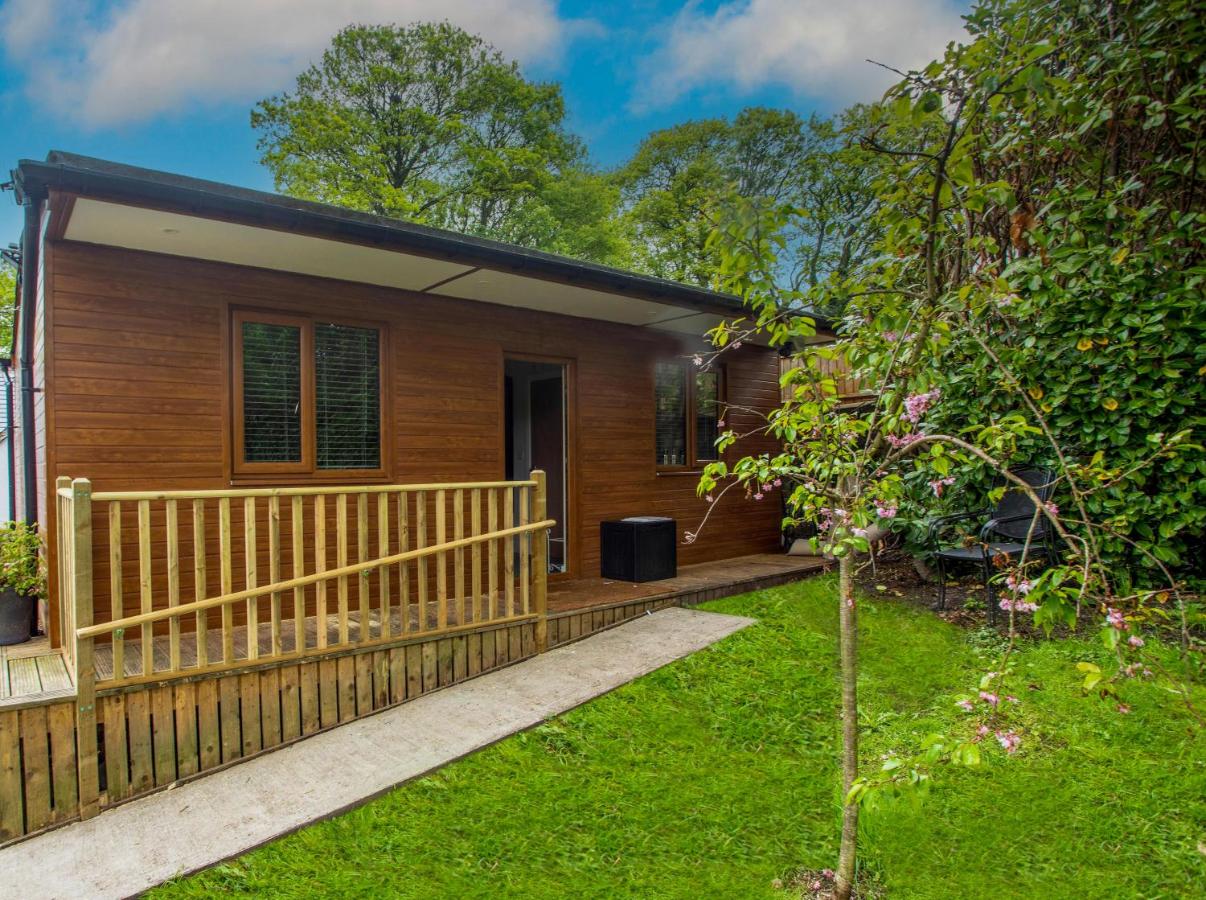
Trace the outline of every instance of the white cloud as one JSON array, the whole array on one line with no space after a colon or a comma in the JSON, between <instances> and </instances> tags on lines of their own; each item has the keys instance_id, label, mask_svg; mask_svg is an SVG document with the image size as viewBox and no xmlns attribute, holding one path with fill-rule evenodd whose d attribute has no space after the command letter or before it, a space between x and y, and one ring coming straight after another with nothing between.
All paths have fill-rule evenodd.
<instances>
[{"instance_id":1,"label":"white cloud","mask_svg":"<svg viewBox=\"0 0 1206 900\"><path fill-rule=\"evenodd\" d=\"M31 99L92 128L137 122L193 104L247 103L291 85L293 78L320 55L336 31L351 23L378 24L446 20L484 37L506 55L528 63L554 61L572 36L590 25L559 19L553 0L127 0L104 9L80 0L10 0L0 12L0 29L9 59L23 70Z\"/></svg>"},{"instance_id":2,"label":"white cloud","mask_svg":"<svg viewBox=\"0 0 1206 900\"><path fill-rule=\"evenodd\" d=\"M829 97L837 104L874 99L898 77L866 61L872 59L903 70L920 66L939 55L947 43L964 35L958 8L949 0L743 0L723 3L711 13L700 10L697 3L690 3L671 23L664 40L643 64L644 80L633 101L639 107L650 108L668 104L694 89L719 86L747 93L768 85L785 85L800 96Z\"/></svg>"}]
</instances>

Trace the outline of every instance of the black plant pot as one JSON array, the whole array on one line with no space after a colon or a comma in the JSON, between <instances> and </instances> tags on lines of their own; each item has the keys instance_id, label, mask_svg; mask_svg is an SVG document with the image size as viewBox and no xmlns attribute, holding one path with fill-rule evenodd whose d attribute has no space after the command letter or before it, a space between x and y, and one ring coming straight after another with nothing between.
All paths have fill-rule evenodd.
<instances>
[{"instance_id":1,"label":"black plant pot","mask_svg":"<svg viewBox=\"0 0 1206 900\"><path fill-rule=\"evenodd\" d=\"M31 636L31 622L36 598L22 595L10 589L0 590L0 645L18 644L29 640Z\"/></svg>"}]
</instances>

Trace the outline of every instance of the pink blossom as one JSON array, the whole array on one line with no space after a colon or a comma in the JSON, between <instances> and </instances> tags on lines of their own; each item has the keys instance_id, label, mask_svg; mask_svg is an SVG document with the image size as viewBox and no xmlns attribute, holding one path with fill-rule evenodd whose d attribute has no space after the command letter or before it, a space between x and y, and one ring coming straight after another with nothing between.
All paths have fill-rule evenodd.
<instances>
[{"instance_id":1,"label":"pink blossom","mask_svg":"<svg viewBox=\"0 0 1206 900\"><path fill-rule=\"evenodd\" d=\"M1006 598L999 602L999 608L1006 611L1012 610L1018 612L1035 612L1038 608L1037 604L1019 599L1013 600Z\"/></svg>"},{"instance_id":2,"label":"pink blossom","mask_svg":"<svg viewBox=\"0 0 1206 900\"><path fill-rule=\"evenodd\" d=\"M767 493L771 492L772 486L770 482L761 485L762 492Z\"/></svg>"},{"instance_id":3,"label":"pink blossom","mask_svg":"<svg viewBox=\"0 0 1206 900\"><path fill-rule=\"evenodd\" d=\"M1128 643L1133 647L1137 648L1142 647L1145 645L1144 639L1136 635L1131 635L1128 639Z\"/></svg>"},{"instance_id":4,"label":"pink blossom","mask_svg":"<svg viewBox=\"0 0 1206 900\"><path fill-rule=\"evenodd\" d=\"M1118 713L1123 714L1129 714L1131 710L1130 706L1124 703L1119 703L1117 707Z\"/></svg>"},{"instance_id":5,"label":"pink blossom","mask_svg":"<svg viewBox=\"0 0 1206 900\"><path fill-rule=\"evenodd\" d=\"M989 728L985 725L981 724L977 729L976 733L978 739L981 738L986 737L990 732Z\"/></svg>"},{"instance_id":6,"label":"pink blossom","mask_svg":"<svg viewBox=\"0 0 1206 900\"><path fill-rule=\"evenodd\" d=\"M735 341L732 345L732 350L739 350L742 346L742 341Z\"/></svg>"},{"instance_id":7,"label":"pink blossom","mask_svg":"<svg viewBox=\"0 0 1206 900\"><path fill-rule=\"evenodd\" d=\"M763 493L759 492L753 495L753 499L757 501L759 501L763 499Z\"/></svg>"},{"instance_id":8,"label":"pink blossom","mask_svg":"<svg viewBox=\"0 0 1206 900\"><path fill-rule=\"evenodd\" d=\"M930 407L941 395L940 390L936 389L925 393L915 394L907 397L904 403L905 407L905 419L916 424Z\"/></svg>"},{"instance_id":9,"label":"pink blossom","mask_svg":"<svg viewBox=\"0 0 1206 900\"><path fill-rule=\"evenodd\" d=\"M994 693L983 691L979 691L979 698L994 708L999 705L999 697Z\"/></svg>"},{"instance_id":10,"label":"pink blossom","mask_svg":"<svg viewBox=\"0 0 1206 900\"><path fill-rule=\"evenodd\" d=\"M704 497L707 503L712 503L714 502L714 498L712 494L708 494Z\"/></svg>"},{"instance_id":11,"label":"pink blossom","mask_svg":"<svg viewBox=\"0 0 1206 900\"><path fill-rule=\"evenodd\" d=\"M724 428L726 424L724 419L719 419L716 425L720 428Z\"/></svg>"},{"instance_id":12,"label":"pink blossom","mask_svg":"<svg viewBox=\"0 0 1206 900\"><path fill-rule=\"evenodd\" d=\"M1006 700L1011 703L1020 703L1019 699L1012 695L1006 695Z\"/></svg>"},{"instance_id":13,"label":"pink blossom","mask_svg":"<svg viewBox=\"0 0 1206 900\"><path fill-rule=\"evenodd\" d=\"M1059 512L1059 508L1057 504L1051 501L1049 501L1044 504L1046 510L1053 516L1058 516Z\"/></svg>"},{"instance_id":14,"label":"pink blossom","mask_svg":"<svg viewBox=\"0 0 1206 900\"><path fill-rule=\"evenodd\" d=\"M852 533L856 536L862 538L868 538L869 532L866 528L856 527L852 529Z\"/></svg>"},{"instance_id":15,"label":"pink blossom","mask_svg":"<svg viewBox=\"0 0 1206 900\"><path fill-rule=\"evenodd\" d=\"M929 485L932 489L936 497L941 498L945 486L949 486L954 484L956 480L954 476L950 476L945 478L930 481Z\"/></svg>"},{"instance_id":16,"label":"pink blossom","mask_svg":"<svg viewBox=\"0 0 1206 900\"><path fill-rule=\"evenodd\" d=\"M1017 578L1014 572L1010 572L1005 579L1006 586L1013 592L1024 595L1029 593L1033 589L1033 585L1027 580Z\"/></svg>"},{"instance_id":17,"label":"pink blossom","mask_svg":"<svg viewBox=\"0 0 1206 900\"><path fill-rule=\"evenodd\" d=\"M997 731L996 736L998 741L1008 754L1013 754L1017 750L1020 743L1020 736L1013 731Z\"/></svg>"},{"instance_id":18,"label":"pink blossom","mask_svg":"<svg viewBox=\"0 0 1206 900\"><path fill-rule=\"evenodd\" d=\"M907 446L916 441L921 439L923 435L916 433L911 433L903 436L888 435L887 439L890 445L895 448L902 448Z\"/></svg>"},{"instance_id":19,"label":"pink blossom","mask_svg":"<svg viewBox=\"0 0 1206 900\"><path fill-rule=\"evenodd\" d=\"M1126 630L1128 626L1122 613L1111 608L1107 608L1106 624L1118 630Z\"/></svg>"},{"instance_id":20,"label":"pink blossom","mask_svg":"<svg viewBox=\"0 0 1206 900\"><path fill-rule=\"evenodd\" d=\"M878 517L886 519L890 519L895 517L899 508L894 505L889 505L876 501L876 512Z\"/></svg>"},{"instance_id":21,"label":"pink blossom","mask_svg":"<svg viewBox=\"0 0 1206 900\"><path fill-rule=\"evenodd\" d=\"M693 362L695 366L699 367L703 365L703 359L701 355L697 354L693 356Z\"/></svg>"},{"instance_id":22,"label":"pink blossom","mask_svg":"<svg viewBox=\"0 0 1206 900\"><path fill-rule=\"evenodd\" d=\"M886 341L890 343L894 343L898 340L899 334L895 331L888 331L883 333L883 336Z\"/></svg>"},{"instance_id":23,"label":"pink blossom","mask_svg":"<svg viewBox=\"0 0 1206 900\"><path fill-rule=\"evenodd\" d=\"M782 478L775 478L773 482L773 486L777 488L782 486Z\"/></svg>"},{"instance_id":24,"label":"pink blossom","mask_svg":"<svg viewBox=\"0 0 1206 900\"><path fill-rule=\"evenodd\" d=\"M827 880L831 881L835 879L835 873L833 870L825 868L827 869L822 870L822 877Z\"/></svg>"},{"instance_id":25,"label":"pink blossom","mask_svg":"<svg viewBox=\"0 0 1206 900\"><path fill-rule=\"evenodd\" d=\"M968 699L964 699L959 701L958 701L957 705L966 711L974 711L974 705L972 701Z\"/></svg>"}]
</instances>

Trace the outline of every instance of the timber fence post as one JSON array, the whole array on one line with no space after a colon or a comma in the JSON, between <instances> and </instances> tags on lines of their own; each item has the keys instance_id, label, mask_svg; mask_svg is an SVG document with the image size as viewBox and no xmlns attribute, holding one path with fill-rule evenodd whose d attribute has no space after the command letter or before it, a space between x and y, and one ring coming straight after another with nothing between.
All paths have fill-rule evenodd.
<instances>
[{"instance_id":1,"label":"timber fence post","mask_svg":"<svg viewBox=\"0 0 1206 900\"><path fill-rule=\"evenodd\" d=\"M536 653L544 653L548 648L547 586L548 570L548 528L537 534L533 551L532 577L532 597L533 611L536 615L535 631ZM531 472L531 478L535 483L535 488L532 494L532 507L530 521L539 522L547 519L547 494L546 475L544 471L538 469Z\"/></svg>"},{"instance_id":2,"label":"timber fence post","mask_svg":"<svg viewBox=\"0 0 1206 900\"><path fill-rule=\"evenodd\" d=\"M71 525L72 559L72 598L74 602L74 630L70 638L73 643L77 697L76 730L80 817L86 820L99 812L99 780L94 656L93 651L94 637L77 638L78 629L93 625L93 586L91 485L88 479L76 479L71 482L73 520Z\"/></svg>"}]
</instances>

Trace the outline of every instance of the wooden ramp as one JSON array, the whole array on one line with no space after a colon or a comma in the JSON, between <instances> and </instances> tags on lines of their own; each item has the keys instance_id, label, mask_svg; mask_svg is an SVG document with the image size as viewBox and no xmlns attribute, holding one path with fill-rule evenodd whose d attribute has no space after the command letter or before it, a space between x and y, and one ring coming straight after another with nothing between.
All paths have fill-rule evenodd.
<instances>
[{"instance_id":1,"label":"wooden ramp","mask_svg":"<svg viewBox=\"0 0 1206 900\"><path fill-rule=\"evenodd\" d=\"M74 696L75 688L68 668L60 651L50 647L48 638L42 637L20 644L0 647L0 707L51 701Z\"/></svg>"}]
</instances>

